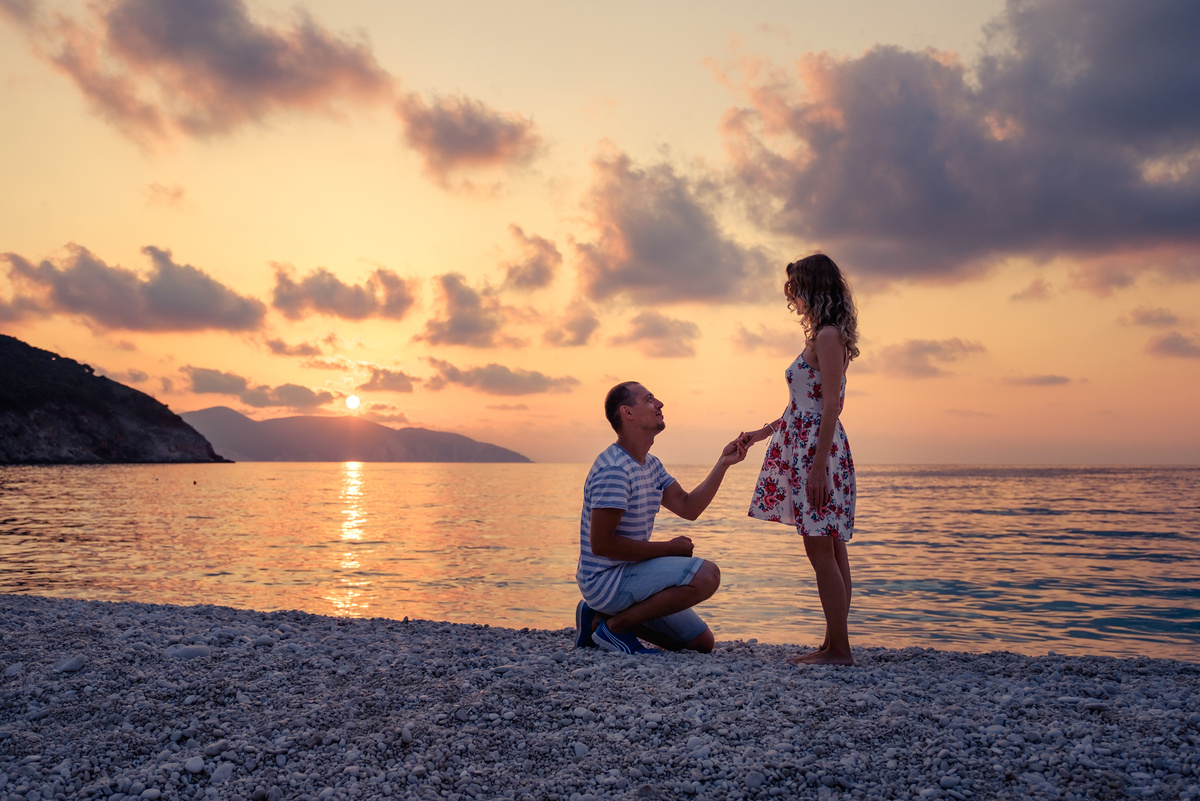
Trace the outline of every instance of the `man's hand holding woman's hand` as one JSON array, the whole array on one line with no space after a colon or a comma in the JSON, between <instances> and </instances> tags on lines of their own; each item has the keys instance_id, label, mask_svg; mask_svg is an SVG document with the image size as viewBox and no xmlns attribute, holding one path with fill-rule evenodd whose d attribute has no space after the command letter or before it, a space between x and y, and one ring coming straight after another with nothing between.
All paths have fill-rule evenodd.
<instances>
[{"instance_id":1,"label":"man's hand holding woman's hand","mask_svg":"<svg viewBox=\"0 0 1200 801\"><path fill-rule=\"evenodd\" d=\"M741 443L743 449L747 449L752 445L760 441L770 438L774 431L774 427L779 421L775 423L765 424L760 429L740 434L737 441Z\"/></svg>"},{"instance_id":2,"label":"man's hand holding woman's hand","mask_svg":"<svg viewBox=\"0 0 1200 801\"><path fill-rule=\"evenodd\" d=\"M746 457L748 445L745 442L746 434L743 433L726 445L721 454L720 463L726 467L731 466L742 461Z\"/></svg>"}]
</instances>

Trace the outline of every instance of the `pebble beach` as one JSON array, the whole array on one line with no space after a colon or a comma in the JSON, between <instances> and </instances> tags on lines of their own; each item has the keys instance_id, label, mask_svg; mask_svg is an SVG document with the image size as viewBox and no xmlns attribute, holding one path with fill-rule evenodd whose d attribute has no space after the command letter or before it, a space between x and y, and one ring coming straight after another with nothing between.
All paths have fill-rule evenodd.
<instances>
[{"instance_id":1,"label":"pebble beach","mask_svg":"<svg viewBox=\"0 0 1200 801\"><path fill-rule=\"evenodd\" d=\"M0 595L0 799L363 799L690 799L694 798L1019 799L1200 798L1200 665L1184 661L855 647L855 668L795 667L785 661L801 647L720 639L715 653L626 656L573 648L574 630L515 629L417 620L347 619L308 614Z\"/></svg>"}]
</instances>

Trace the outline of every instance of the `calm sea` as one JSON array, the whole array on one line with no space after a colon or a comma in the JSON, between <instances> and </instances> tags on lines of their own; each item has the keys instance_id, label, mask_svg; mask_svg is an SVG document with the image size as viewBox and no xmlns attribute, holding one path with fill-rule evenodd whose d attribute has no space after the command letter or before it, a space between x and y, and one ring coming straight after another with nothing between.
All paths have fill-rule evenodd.
<instances>
[{"instance_id":1,"label":"calm sea","mask_svg":"<svg viewBox=\"0 0 1200 801\"><path fill-rule=\"evenodd\" d=\"M526 464L241 463L230 465L148 465L83 467L0 467L0 592L90 599L225 605L262 610L299 609L320 614L422 618L517 627L560 628L573 625L579 508L586 465ZM858 528L849 547L855 587L850 629L856 645L918 646L960 650L1156 656L1200 661L1200 468L859 467ZM694 524L660 513L656 537L687 533L722 568L723 587L702 609L720 640L757 638L764 642L814 644L824 626L811 573L794 530L745 516L758 465L747 462L732 469L711 508ZM672 473L689 489L705 476L706 467L672 466Z\"/></svg>"}]
</instances>

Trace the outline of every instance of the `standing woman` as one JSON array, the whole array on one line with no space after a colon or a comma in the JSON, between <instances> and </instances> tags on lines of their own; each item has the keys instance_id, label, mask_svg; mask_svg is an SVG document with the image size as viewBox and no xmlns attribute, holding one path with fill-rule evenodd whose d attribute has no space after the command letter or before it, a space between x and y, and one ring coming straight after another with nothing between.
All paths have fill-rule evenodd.
<instances>
[{"instance_id":1,"label":"standing woman","mask_svg":"<svg viewBox=\"0 0 1200 801\"><path fill-rule=\"evenodd\" d=\"M849 288L837 265L825 254L816 254L787 265L784 289L789 309L798 314L805 332L805 348L785 372L792 400L780 419L746 435L747 445L771 437L749 511L751 517L796 526L816 575L817 587L826 622L825 640L818 650L788 660L796 664L853 665L846 622L851 598L851 577L846 546L853 533L856 490L853 464L847 438L839 417L844 402L846 366L859 355L856 310Z\"/></svg>"}]
</instances>

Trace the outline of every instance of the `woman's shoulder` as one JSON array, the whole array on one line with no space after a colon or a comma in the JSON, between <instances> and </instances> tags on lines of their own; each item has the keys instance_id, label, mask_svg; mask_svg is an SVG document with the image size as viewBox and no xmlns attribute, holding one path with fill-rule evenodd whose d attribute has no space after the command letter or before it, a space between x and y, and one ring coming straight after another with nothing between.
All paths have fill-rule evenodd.
<instances>
[{"instance_id":1,"label":"woman's shoulder","mask_svg":"<svg viewBox=\"0 0 1200 801\"><path fill-rule=\"evenodd\" d=\"M845 345L845 337L839 328L833 325L824 325L813 332L810 341L815 344L821 344L831 342L841 345Z\"/></svg>"}]
</instances>

